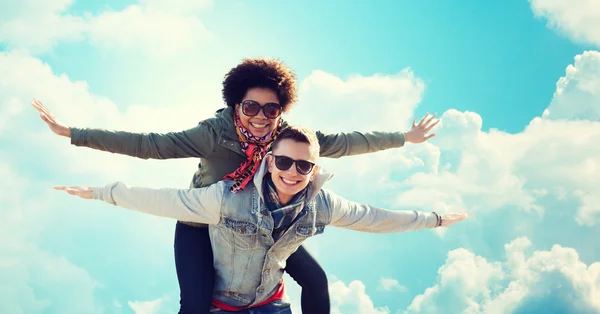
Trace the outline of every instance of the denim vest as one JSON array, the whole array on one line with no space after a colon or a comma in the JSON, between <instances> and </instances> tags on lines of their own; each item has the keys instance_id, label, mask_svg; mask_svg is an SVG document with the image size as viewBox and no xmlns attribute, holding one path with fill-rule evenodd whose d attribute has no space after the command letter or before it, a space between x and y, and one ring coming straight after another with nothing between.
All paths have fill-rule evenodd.
<instances>
[{"instance_id":1,"label":"denim vest","mask_svg":"<svg viewBox=\"0 0 600 314\"><path fill-rule=\"evenodd\" d=\"M271 213L267 208L262 197L261 184L266 168L263 163L262 167L243 191L234 194L227 191L234 181L225 181L220 220L218 224L208 226L212 244L216 274L214 298L231 306L240 307L257 304L269 298L276 290L281 282L287 258L309 237L322 233L331 220L331 209L327 208L323 198L317 197L322 185L332 176L326 173L319 174L309 188L306 205L297 218L276 243L272 236L274 223Z\"/></svg>"}]
</instances>

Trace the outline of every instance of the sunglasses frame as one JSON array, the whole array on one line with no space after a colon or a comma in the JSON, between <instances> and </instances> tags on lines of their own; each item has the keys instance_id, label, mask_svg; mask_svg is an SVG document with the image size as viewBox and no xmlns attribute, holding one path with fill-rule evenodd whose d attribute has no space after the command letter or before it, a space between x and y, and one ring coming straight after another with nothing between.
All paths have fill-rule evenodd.
<instances>
[{"instance_id":1,"label":"sunglasses frame","mask_svg":"<svg viewBox=\"0 0 600 314\"><path fill-rule=\"evenodd\" d=\"M243 114L247 116L252 117L258 115L262 109L264 115L269 119L274 119L279 117L282 113L283 108L280 104L273 102L269 102L261 106L257 101L251 100L245 100L240 103L240 104ZM265 109L268 105L270 107L274 107L278 108L278 113L276 116L272 117L268 116L265 110ZM255 114L251 115L246 112L246 107L250 105L246 103L251 103L252 105L256 105L260 108L258 110Z\"/></svg>"},{"instance_id":2,"label":"sunglasses frame","mask_svg":"<svg viewBox=\"0 0 600 314\"><path fill-rule=\"evenodd\" d=\"M311 173L313 171L316 164L312 162L305 160L296 160L291 158L287 156L277 155L271 155L275 158L274 163L278 170L285 171L289 169L294 165L295 165L296 169L297 172L302 175L307 175ZM282 158L286 158L292 161L292 163L287 169L283 169L278 166L277 160ZM298 162L305 162L311 165L310 169L305 173L302 171L298 165Z\"/></svg>"}]
</instances>

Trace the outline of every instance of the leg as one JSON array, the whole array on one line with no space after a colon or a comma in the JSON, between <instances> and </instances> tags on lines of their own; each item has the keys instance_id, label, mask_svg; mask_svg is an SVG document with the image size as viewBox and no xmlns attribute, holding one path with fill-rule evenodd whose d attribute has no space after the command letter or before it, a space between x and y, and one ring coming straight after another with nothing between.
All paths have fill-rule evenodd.
<instances>
[{"instance_id":1,"label":"leg","mask_svg":"<svg viewBox=\"0 0 600 314\"><path fill-rule=\"evenodd\" d=\"M303 246L300 246L297 251L290 256L287 261L286 272L302 287L301 298L301 305L303 313L318 314L322 313L326 314L330 314L330 304L327 278L325 272L319 264L309 253Z\"/></svg>"},{"instance_id":2,"label":"leg","mask_svg":"<svg viewBox=\"0 0 600 314\"><path fill-rule=\"evenodd\" d=\"M174 247L176 268L180 289L180 309L179 314L204 314L209 312L212 300L215 273L213 263L213 255L209 237L208 228L196 227L177 222L176 226Z\"/></svg>"}]
</instances>

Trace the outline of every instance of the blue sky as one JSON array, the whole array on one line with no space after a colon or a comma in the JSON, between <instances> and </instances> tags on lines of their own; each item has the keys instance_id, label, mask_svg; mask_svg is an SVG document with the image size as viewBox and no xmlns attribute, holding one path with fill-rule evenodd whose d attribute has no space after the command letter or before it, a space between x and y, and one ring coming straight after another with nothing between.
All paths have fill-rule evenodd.
<instances>
[{"instance_id":1,"label":"blue sky","mask_svg":"<svg viewBox=\"0 0 600 314\"><path fill-rule=\"evenodd\" d=\"M0 172L3 178L0 196L0 313L177 313L178 292L171 247L175 222L68 197L49 189L56 184L102 185L116 180L152 187L187 187L197 160L146 161L69 146L68 140L53 135L29 106L32 97L40 97L60 119L71 126L159 132L185 130L221 107L220 83L225 72L247 56L279 57L296 71L300 84L300 102L287 119L324 131L406 130L413 117L436 111L442 119L437 135L430 143L321 163L337 174L327 187L348 199L390 208L445 212L469 209L475 214L469 221L445 230L427 230L395 235L375 235L331 228L307 244L328 272L335 313L445 313L449 312L522 313L547 312L553 305L567 312L594 313L600 311L600 248L594 240L600 236L600 158L600 51L600 6L581 0L566 4L553 0L507 1L353 1L175 1L170 4L156 0L102 2L56 0L0 4ZM299 288L287 277L290 300L298 307Z\"/></svg>"}]
</instances>

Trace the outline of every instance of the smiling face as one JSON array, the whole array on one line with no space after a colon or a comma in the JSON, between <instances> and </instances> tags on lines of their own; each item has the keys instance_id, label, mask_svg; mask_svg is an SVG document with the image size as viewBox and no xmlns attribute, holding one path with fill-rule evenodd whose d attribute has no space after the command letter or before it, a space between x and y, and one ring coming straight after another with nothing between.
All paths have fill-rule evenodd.
<instances>
[{"instance_id":1,"label":"smiling face","mask_svg":"<svg viewBox=\"0 0 600 314\"><path fill-rule=\"evenodd\" d=\"M295 162L288 170L281 170L277 168L274 157L268 154L268 167L271 177L276 189L281 203L285 204L291 200L294 196L308 186L309 182L313 180L318 171L318 166L314 166L311 172L305 175L298 173ZM318 152L316 153L309 143L299 142L293 139L286 138L279 141L277 145L273 147L272 154L276 156L285 156L295 160L304 160L316 163Z\"/></svg>"},{"instance_id":2,"label":"smiling face","mask_svg":"<svg viewBox=\"0 0 600 314\"><path fill-rule=\"evenodd\" d=\"M260 110L256 116L248 116L244 114L240 104L235 107L240 118L242 125L256 137L263 137L273 130L277 125L279 119L281 119L281 116L273 119L270 119L265 116L263 110ZM250 88L242 99L241 103L247 100L252 100L263 106L268 103L274 103L279 104L279 100L276 93L273 90L265 88Z\"/></svg>"}]
</instances>

